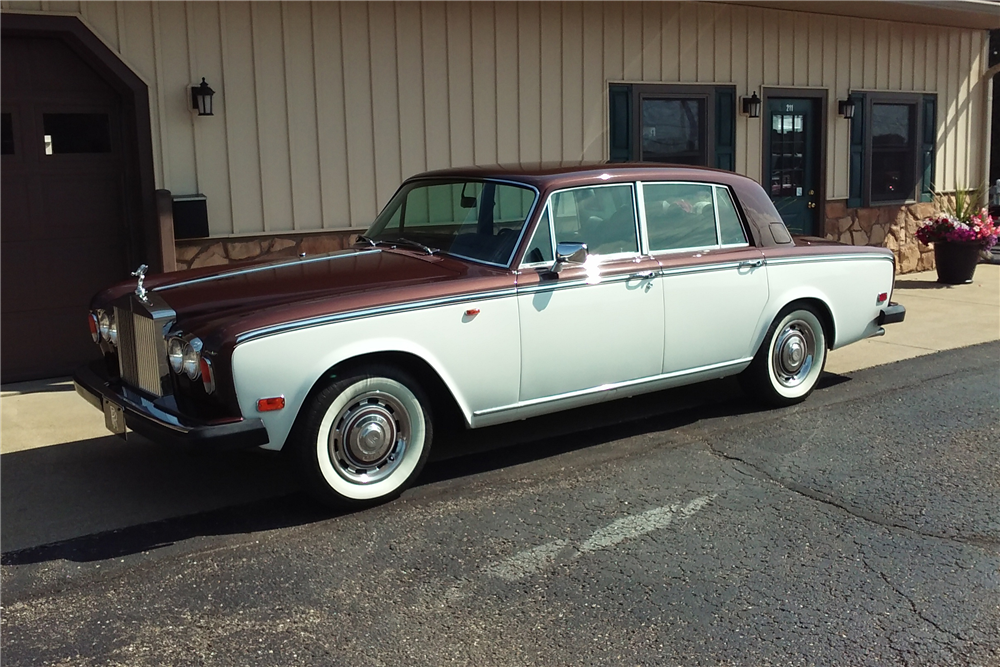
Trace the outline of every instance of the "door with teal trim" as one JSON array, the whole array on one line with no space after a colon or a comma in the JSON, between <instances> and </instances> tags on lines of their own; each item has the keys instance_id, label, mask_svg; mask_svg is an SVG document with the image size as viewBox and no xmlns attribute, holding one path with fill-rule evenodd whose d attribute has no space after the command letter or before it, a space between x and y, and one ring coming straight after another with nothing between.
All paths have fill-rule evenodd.
<instances>
[{"instance_id":1,"label":"door with teal trim","mask_svg":"<svg viewBox=\"0 0 1000 667\"><path fill-rule=\"evenodd\" d=\"M767 105L764 130L765 144L765 171L763 184L789 231L794 234L815 235L819 229L820 182L819 155L821 126L818 100L782 97L769 97Z\"/></svg>"}]
</instances>

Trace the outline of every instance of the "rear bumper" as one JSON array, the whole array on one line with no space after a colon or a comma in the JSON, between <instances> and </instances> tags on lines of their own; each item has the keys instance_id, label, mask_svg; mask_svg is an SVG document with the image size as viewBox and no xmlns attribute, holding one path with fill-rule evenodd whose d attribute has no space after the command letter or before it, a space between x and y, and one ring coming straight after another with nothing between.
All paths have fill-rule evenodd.
<instances>
[{"instance_id":1,"label":"rear bumper","mask_svg":"<svg viewBox=\"0 0 1000 667\"><path fill-rule=\"evenodd\" d=\"M101 361L81 368L74 375L74 385L78 394L99 410L104 411L105 400L122 407L127 427L153 441L188 448L197 452L238 450L260 446L269 443L268 434L261 419L255 418L223 423L205 423L168 412L140 394L108 378Z\"/></svg>"},{"instance_id":2,"label":"rear bumper","mask_svg":"<svg viewBox=\"0 0 1000 667\"><path fill-rule=\"evenodd\" d=\"M905 306L891 301L886 307L881 310L878 319L879 326L901 322L905 319Z\"/></svg>"}]
</instances>

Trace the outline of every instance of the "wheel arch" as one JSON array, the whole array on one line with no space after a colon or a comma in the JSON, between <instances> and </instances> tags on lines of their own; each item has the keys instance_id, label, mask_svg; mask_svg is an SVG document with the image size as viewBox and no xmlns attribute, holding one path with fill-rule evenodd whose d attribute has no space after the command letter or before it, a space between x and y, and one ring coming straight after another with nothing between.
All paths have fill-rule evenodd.
<instances>
[{"instance_id":1,"label":"wheel arch","mask_svg":"<svg viewBox=\"0 0 1000 667\"><path fill-rule=\"evenodd\" d=\"M828 304L823 300L814 296L798 298L788 303L777 312L776 319L789 311L801 306L810 306L819 316L820 321L823 327L823 332L826 339L826 346L828 350L833 349L836 331L834 316Z\"/></svg>"},{"instance_id":2,"label":"wheel arch","mask_svg":"<svg viewBox=\"0 0 1000 667\"><path fill-rule=\"evenodd\" d=\"M399 350L391 350L362 353L340 360L320 374L299 407L295 422L299 421L315 396L337 377L368 366L384 365L396 368L413 377L429 397L436 422L443 425L460 421L468 427L470 419L459 403L452 389L432 364L419 355L412 352Z\"/></svg>"}]
</instances>

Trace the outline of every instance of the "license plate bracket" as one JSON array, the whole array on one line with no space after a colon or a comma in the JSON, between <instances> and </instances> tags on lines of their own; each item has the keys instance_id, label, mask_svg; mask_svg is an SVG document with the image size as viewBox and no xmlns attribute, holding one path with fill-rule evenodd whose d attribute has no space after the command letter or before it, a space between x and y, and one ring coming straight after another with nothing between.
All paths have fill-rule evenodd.
<instances>
[{"instance_id":1,"label":"license plate bracket","mask_svg":"<svg viewBox=\"0 0 1000 667\"><path fill-rule=\"evenodd\" d=\"M103 409L105 417L105 423L108 430L124 439L126 438L126 430L125 416L123 407L106 398L103 401Z\"/></svg>"}]
</instances>

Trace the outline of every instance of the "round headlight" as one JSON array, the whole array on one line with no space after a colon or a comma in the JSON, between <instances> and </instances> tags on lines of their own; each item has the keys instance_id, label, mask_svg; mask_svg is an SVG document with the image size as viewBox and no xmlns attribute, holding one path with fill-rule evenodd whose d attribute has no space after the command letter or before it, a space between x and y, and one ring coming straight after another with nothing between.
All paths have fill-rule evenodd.
<instances>
[{"instance_id":1,"label":"round headlight","mask_svg":"<svg viewBox=\"0 0 1000 667\"><path fill-rule=\"evenodd\" d=\"M192 338L189 342L185 344L183 354L183 371L191 380L195 380L200 377L200 351L202 347L202 342L197 338Z\"/></svg>"},{"instance_id":2,"label":"round headlight","mask_svg":"<svg viewBox=\"0 0 1000 667\"><path fill-rule=\"evenodd\" d=\"M98 310L98 327L101 338L106 341L109 341L110 319L108 313L102 310Z\"/></svg>"},{"instance_id":3,"label":"round headlight","mask_svg":"<svg viewBox=\"0 0 1000 667\"><path fill-rule=\"evenodd\" d=\"M168 358L171 369L176 373L181 373L183 369L184 348L186 344L182 339L175 337L171 337L168 343Z\"/></svg>"}]
</instances>

